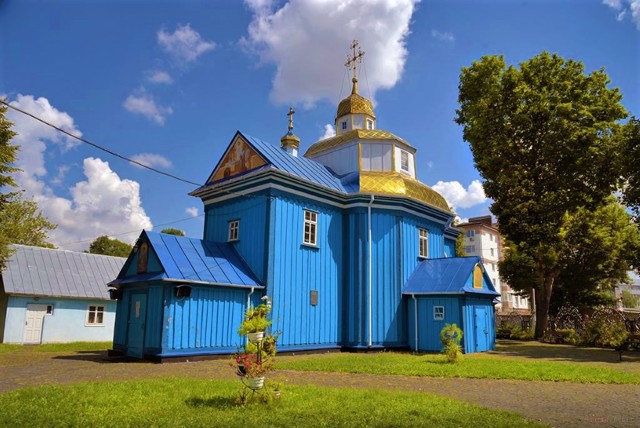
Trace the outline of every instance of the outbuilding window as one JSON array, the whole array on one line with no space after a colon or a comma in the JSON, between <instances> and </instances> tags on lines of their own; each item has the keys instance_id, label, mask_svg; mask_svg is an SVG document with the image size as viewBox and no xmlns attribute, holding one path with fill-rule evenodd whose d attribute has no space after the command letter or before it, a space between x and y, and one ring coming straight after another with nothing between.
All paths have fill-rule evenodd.
<instances>
[{"instance_id":1,"label":"outbuilding window","mask_svg":"<svg viewBox=\"0 0 640 428\"><path fill-rule=\"evenodd\" d=\"M306 210L304 210L304 225L303 242L304 244L316 246L317 244L317 212Z\"/></svg>"},{"instance_id":2,"label":"outbuilding window","mask_svg":"<svg viewBox=\"0 0 640 428\"><path fill-rule=\"evenodd\" d=\"M428 256L428 233L427 229L419 228L419 257L422 258L427 258Z\"/></svg>"},{"instance_id":3,"label":"outbuilding window","mask_svg":"<svg viewBox=\"0 0 640 428\"><path fill-rule=\"evenodd\" d=\"M96 305L88 305L86 325L104 325L104 315L105 307Z\"/></svg>"},{"instance_id":4,"label":"outbuilding window","mask_svg":"<svg viewBox=\"0 0 640 428\"><path fill-rule=\"evenodd\" d=\"M434 320L439 321L444 320L444 306L434 306L433 314Z\"/></svg>"},{"instance_id":5,"label":"outbuilding window","mask_svg":"<svg viewBox=\"0 0 640 428\"><path fill-rule=\"evenodd\" d=\"M239 236L239 220L234 220L229 222L228 241L237 241Z\"/></svg>"}]
</instances>

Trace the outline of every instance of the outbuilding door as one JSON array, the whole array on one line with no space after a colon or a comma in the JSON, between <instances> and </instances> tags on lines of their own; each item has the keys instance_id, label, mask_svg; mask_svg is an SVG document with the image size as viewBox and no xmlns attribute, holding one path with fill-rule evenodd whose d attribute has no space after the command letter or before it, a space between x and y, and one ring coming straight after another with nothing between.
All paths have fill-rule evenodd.
<instances>
[{"instance_id":1,"label":"outbuilding door","mask_svg":"<svg viewBox=\"0 0 640 428\"><path fill-rule=\"evenodd\" d=\"M474 306L475 323L475 352L480 352L490 350L490 340L489 333L490 335L489 321L490 319L487 308L482 306Z\"/></svg>"},{"instance_id":2,"label":"outbuilding door","mask_svg":"<svg viewBox=\"0 0 640 428\"><path fill-rule=\"evenodd\" d=\"M39 304L27 304L25 328L24 333L24 344L41 344L43 320L47 310L47 305Z\"/></svg>"},{"instance_id":3,"label":"outbuilding door","mask_svg":"<svg viewBox=\"0 0 640 428\"><path fill-rule=\"evenodd\" d=\"M133 293L131 296L128 323L127 346L127 355L132 357L143 358L144 350L144 336L146 320L146 307L147 297L146 293Z\"/></svg>"}]
</instances>

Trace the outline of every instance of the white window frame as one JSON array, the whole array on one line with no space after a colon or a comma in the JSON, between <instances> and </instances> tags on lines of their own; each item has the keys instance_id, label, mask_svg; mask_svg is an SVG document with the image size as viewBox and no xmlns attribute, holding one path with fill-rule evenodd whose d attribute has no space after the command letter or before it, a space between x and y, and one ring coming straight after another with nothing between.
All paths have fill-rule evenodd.
<instances>
[{"instance_id":1,"label":"white window frame","mask_svg":"<svg viewBox=\"0 0 640 428\"><path fill-rule=\"evenodd\" d=\"M228 222L229 227L228 232L228 242L238 241L239 237L239 225L240 221L241 220L237 219Z\"/></svg>"},{"instance_id":2,"label":"white window frame","mask_svg":"<svg viewBox=\"0 0 640 428\"><path fill-rule=\"evenodd\" d=\"M369 130L373 130L374 128L374 123L373 119L368 118L365 120L366 124L366 129Z\"/></svg>"},{"instance_id":3,"label":"white window frame","mask_svg":"<svg viewBox=\"0 0 640 428\"><path fill-rule=\"evenodd\" d=\"M409 157L409 152L408 152L404 150L400 150L400 169L401 171L409 173L410 172Z\"/></svg>"},{"instance_id":4,"label":"white window frame","mask_svg":"<svg viewBox=\"0 0 640 428\"><path fill-rule=\"evenodd\" d=\"M444 306L434 306L433 309L433 320L436 321L443 321L445 317L445 310Z\"/></svg>"},{"instance_id":5,"label":"white window frame","mask_svg":"<svg viewBox=\"0 0 640 428\"><path fill-rule=\"evenodd\" d=\"M317 236L318 214L316 211L308 210L304 210L303 215L303 244L311 246L317 246Z\"/></svg>"},{"instance_id":6,"label":"white window frame","mask_svg":"<svg viewBox=\"0 0 640 428\"><path fill-rule=\"evenodd\" d=\"M341 129L343 130L347 130L347 121L345 120L340 123L342 123L341 125Z\"/></svg>"},{"instance_id":7,"label":"white window frame","mask_svg":"<svg viewBox=\"0 0 640 428\"><path fill-rule=\"evenodd\" d=\"M422 258L428 258L428 229L422 228L418 228L419 242L419 257Z\"/></svg>"},{"instance_id":8,"label":"white window frame","mask_svg":"<svg viewBox=\"0 0 640 428\"><path fill-rule=\"evenodd\" d=\"M103 305L89 304L91 305L87 305L87 313L85 321L85 326L104 326L104 319L106 312L106 307ZM98 322L98 314L101 314L101 322ZM90 319L93 314L93 321Z\"/></svg>"}]
</instances>

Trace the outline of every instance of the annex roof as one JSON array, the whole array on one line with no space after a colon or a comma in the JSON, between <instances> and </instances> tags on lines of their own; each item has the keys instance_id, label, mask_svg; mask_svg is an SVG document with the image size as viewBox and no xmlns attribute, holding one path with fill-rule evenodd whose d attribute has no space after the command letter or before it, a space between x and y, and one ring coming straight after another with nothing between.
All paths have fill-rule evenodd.
<instances>
[{"instance_id":1,"label":"annex roof","mask_svg":"<svg viewBox=\"0 0 640 428\"><path fill-rule=\"evenodd\" d=\"M476 265L480 262L480 258L476 256L471 257L464 257L429 259L425 260L418 265L403 287L402 294L461 294L466 293L487 295L490 296L499 296L488 277L484 274L487 288L473 288L470 278Z\"/></svg>"},{"instance_id":2,"label":"annex roof","mask_svg":"<svg viewBox=\"0 0 640 428\"><path fill-rule=\"evenodd\" d=\"M117 278L109 284L113 286L130 283L145 281L161 281L202 283L208 285L222 285L254 287L262 287L251 270L232 245L228 243L222 243L147 231L143 231L139 240L146 240L150 244L149 257L153 254L157 257L161 270L140 274L128 274L130 265L137 259L136 251L132 252Z\"/></svg>"},{"instance_id":3,"label":"annex roof","mask_svg":"<svg viewBox=\"0 0 640 428\"><path fill-rule=\"evenodd\" d=\"M109 296L106 284L118 275L125 262L125 258L44 248L19 245L10 245L15 252L9 259L5 268L2 272L2 279L5 294L16 295L101 299L109 300Z\"/></svg>"}]
</instances>

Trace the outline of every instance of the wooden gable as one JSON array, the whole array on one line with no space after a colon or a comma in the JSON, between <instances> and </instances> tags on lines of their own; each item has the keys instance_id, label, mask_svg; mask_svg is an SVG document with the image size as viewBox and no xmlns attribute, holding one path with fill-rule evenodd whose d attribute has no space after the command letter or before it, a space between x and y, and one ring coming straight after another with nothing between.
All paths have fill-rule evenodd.
<instances>
[{"instance_id":1,"label":"wooden gable","mask_svg":"<svg viewBox=\"0 0 640 428\"><path fill-rule=\"evenodd\" d=\"M218 165L208 180L207 184L218 181L223 179L240 175L248 171L258 168L267 164L263 157L247 143L244 139L237 137L228 148L222 158Z\"/></svg>"}]
</instances>

